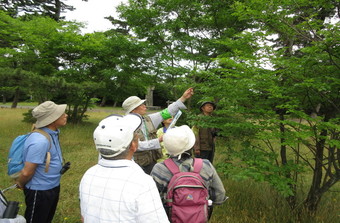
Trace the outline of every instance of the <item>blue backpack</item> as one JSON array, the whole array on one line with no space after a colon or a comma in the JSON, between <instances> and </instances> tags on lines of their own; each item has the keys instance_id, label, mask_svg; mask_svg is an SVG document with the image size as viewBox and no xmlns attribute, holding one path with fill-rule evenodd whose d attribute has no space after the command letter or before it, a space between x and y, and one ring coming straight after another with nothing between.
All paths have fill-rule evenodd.
<instances>
[{"instance_id":1,"label":"blue backpack","mask_svg":"<svg viewBox=\"0 0 340 223\"><path fill-rule=\"evenodd\" d=\"M48 133L41 129L34 129L33 131L27 134L16 137L13 141L9 151L7 168L8 166L8 175L12 178L14 179L20 176L20 171L23 169L24 165L24 145L26 140L31 133L36 132L37 132L45 136L48 140L50 144L49 145L49 151L51 148L51 139ZM46 172L48 172L50 161L51 155L50 157L50 152L47 152L46 159L45 173Z\"/></svg>"}]
</instances>

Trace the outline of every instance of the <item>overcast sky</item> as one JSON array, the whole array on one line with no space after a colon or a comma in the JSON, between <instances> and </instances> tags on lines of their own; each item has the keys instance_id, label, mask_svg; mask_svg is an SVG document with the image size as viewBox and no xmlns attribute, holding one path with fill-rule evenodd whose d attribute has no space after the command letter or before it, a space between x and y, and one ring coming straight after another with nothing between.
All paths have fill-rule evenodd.
<instances>
[{"instance_id":1,"label":"overcast sky","mask_svg":"<svg viewBox=\"0 0 340 223\"><path fill-rule=\"evenodd\" d=\"M75 20L81 22L85 22L87 27L81 31L85 33L89 33L95 31L104 31L108 29L112 26L110 22L103 18L110 15L114 16L115 12L115 7L117 6L122 2L126 2L126 0L88 0L88 3L81 0L64 0L66 4L74 6L76 8L74 11L62 14L62 16L66 16L66 20L71 20L69 21Z\"/></svg>"}]
</instances>

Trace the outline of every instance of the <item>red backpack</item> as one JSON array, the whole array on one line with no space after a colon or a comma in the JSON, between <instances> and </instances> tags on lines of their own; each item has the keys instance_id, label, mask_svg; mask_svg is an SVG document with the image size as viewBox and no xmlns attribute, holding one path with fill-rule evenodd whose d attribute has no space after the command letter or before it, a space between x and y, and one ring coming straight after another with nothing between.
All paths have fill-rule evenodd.
<instances>
[{"instance_id":1,"label":"red backpack","mask_svg":"<svg viewBox=\"0 0 340 223\"><path fill-rule=\"evenodd\" d=\"M180 172L179 168L173 160L170 158L164 161L164 163L169 170L173 175L167 187L166 204L169 208L169 218L172 223L204 223L208 222L208 201L209 195L207 187L204 181L200 175L200 171L203 165L203 159L194 158L193 172Z\"/></svg>"}]
</instances>

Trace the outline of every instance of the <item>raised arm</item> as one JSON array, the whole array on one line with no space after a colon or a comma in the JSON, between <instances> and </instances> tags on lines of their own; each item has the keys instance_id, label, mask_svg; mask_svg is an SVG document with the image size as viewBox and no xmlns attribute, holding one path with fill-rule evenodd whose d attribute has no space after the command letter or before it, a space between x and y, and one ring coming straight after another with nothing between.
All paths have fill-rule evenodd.
<instances>
[{"instance_id":1,"label":"raised arm","mask_svg":"<svg viewBox=\"0 0 340 223\"><path fill-rule=\"evenodd\" d=\"M191 98L191 97L194 93L194 89L191 87L187 89L180 98L181 102L185 103L184 102L188 99Z\"/></svg>"},{"instance_id":2,"label":"raised arm","mask_svg":"<svg viewBox=\"0 0 340 223\"><path fill-rule=\"evenodd\" d=\"M186 107L184 104L184 103L187 99L191 98L194 93L194 91L192 87L190 88L188 88L179 99L168 106L169 107L165 109L160 112L152 113L154 114L149 114L149 116L151 119L155 128L158 128L161 122L165 119L170 118L176 114L178 110L186 109Z\"/></svg>"}]
</instances>

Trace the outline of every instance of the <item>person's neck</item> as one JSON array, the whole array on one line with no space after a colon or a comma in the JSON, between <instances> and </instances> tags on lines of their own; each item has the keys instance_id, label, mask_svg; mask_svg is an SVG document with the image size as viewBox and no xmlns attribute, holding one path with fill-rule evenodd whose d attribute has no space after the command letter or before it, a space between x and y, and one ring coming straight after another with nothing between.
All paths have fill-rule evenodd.
<instances>
[{"instance_id":1,"label":"person's neck","mask_svg":"<svg viewBox=\"0 0 340 223\"><path fill-rule=\"evenodd\" d=\"M47 127L47 128L53 131L57 131L57 127L54 125L49 125L45 127Z\"/></svg>"},{"instance_id":2,"label":"person's neck","mask_svg":"<svg viewBox=\"0 0 340 223\"><path fill-rule=\"evenodd\" d=\"M130 150L126 157L125 158L125 159L130 160L132 160L134 153L134 152Z\"/></svg>"},{"instance_id":3,"label":"person's neck","mask_svg":"<svg viewBox=\"0 0 340 223\"><path fill-rule=\"evenodd\" d=\"M203 112L203 115L208 116L212 115L212 113L207 112Z\"/></svg>"}]
</instances>

